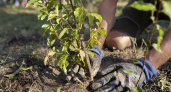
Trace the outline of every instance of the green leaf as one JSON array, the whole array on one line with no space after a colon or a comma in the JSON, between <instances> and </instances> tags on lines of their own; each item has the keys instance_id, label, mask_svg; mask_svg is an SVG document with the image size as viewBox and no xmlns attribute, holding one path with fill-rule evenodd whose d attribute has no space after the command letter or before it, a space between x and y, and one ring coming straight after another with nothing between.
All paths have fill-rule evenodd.
<instances>
[{"instance_id":1,"label":"green leaf","mask_svg":"<svg viewBox=\"0 0 171 92\"><path fill-rule=\"evenodd\" d=\"M58 62L57 62L61 70L62 69L63 70L66 75L67 75L67 69L66 69L69 64L67 60L68 56L69 55L58 55L57 60L58 58Z\"/></svg>"},{"instance_id":2,"label":"green leaf","mask_svg":"<svg viewBox=\"0 0 171 92\"><path fill-rule=\"evenodd\" d=\"M38 90L36 90L33 92L38 92Z\"/></svg>"},{"instance_id":3,"label":"green leaf","mask_svg":"<svg viewBox=\"0 0 171 92\"><path fill-rule=\"evenodd\" d=\"M58 17L56 20L57 24L59 24L61 20L62 19Z\"/></svg>"},{"instance_id":4,"label":"green leaf","mask_svg":"<svg viewBox=\"0 0 171 92\"><path fill-rule=\"evenodd\" d=\"M54 34L50 34L47 39L47 45L50 47L54 44L56 39L56 35Z\"/></svg>"},{"instance_id":5,"label":"green leaf","mask_svg":"<svg viewBox=\"0 0 171 92\"><path fill-rule=\"evenodd\" d=\"M12 78L16 75L10 74L9 75L5 75L5 77Z\"/></svg>"},{"instance_id":6,"label":"green leaf","mask_svg":"<svg viewBox=\"0 0 171 92\"><path fill-rule=\"evenodd\" d=\"M58 15L53 12L51 12L48 17L48 20L50 20L57 17L57 16Z\"/></svg>"},{"instance_id":7,"label":"green leaf","mask_svg":"<svg viewBox=\"0 0 171 92\"><path fill-rule=\"evenodd\" d=\"M44 29L50 28L50 25L48 24L43 24L42 27Z\"/></svg>"},{"instance_id":8,"label":"green leaf","mask_svg":"<svg viewBox=\"0 0 171 92\"><path fill-rule=\"evenodd\" d=\"M36 2L34 4L35 7L44 7L44 3Z\"/></svg>"},{"instance_id":9,"label":"green leaf","mask_svg":"<svg viewBox=\"0 0 171 92\"><path fill-rule=\"evenodd\" d=\"M161 53L162 53L162 52L160 48L160 46L155 43L152 44L152 45L154 49Z\"/></svg>"},{"instance_id":10,"label":"green leaf","mask_svg":"<svg viewBox=\"0 0 171 92\"><path fill-rule=\"evenodd\" d=\"M133 60L133 64L139 64L141 63L137 60Z\"/></svg>"},{"instance_id":11,"label":"green leaf","mask_svg":"<svg viewBox=\"0 0 171 92\"><path fill-rule=\"evenodd\" d=\"M89 25L92 26L94 20L94 16L91 15L91 11L89 10L87 10L87 14Z\"/></svg>"},{"instance_id":12,"label":"green leaf","mask_svg":"<svg viewBox=\"0 0 171 92\"><path fill-rule=\"evenodd\" d=\"M47 3L47 6L59 5L60 3L56 0L52 0L52 1Z\"/></svg>"},{"instance_id":13,"label":"green leaf","mask_svg":"<svg viewBox=\"0 0 171 92\"><path fill-rule=\"evenodd\" d=\"M94 17L90 15L87 17L89 18L89 22L90 26L92 26L94 19Z\"/></svg>"},{"instance_id":14,"label":"green leaf","mask_svg":"<svg viewBox=\"0 0 171 92\"><path fill-rule=\"evenodd\" d=\"M78 49L77 42L75 39L74 41L70 42L69 45L69 49L72 51L76 51L77 47Z\"/></svg>"},{"instance_id":15,"label":"green leaf","mask_svg":"<svg viewBox=\"0 0 171 92\"><path fill-rule=\"evenodd\" d=\"M94 57L94 53L92 51L88 51L88 54L91 55L92 59Z\"/></svg>"},{"instance_id":16,"label":"green leaf","mask_svg":"<svg viewBox=\"0 0 171 92\"><path fill-rule=\"evenodd\" d=\"M44 60L44 65L46 66L49 56L47 55Z\"/></svg>"},{"instance_id":17,"label":"green leaf","mask_svg":"<svg viewBox=\"0 0 171 92\"><path fill-rule=\"evenodd\" d=\"M137 72L134 72L132 73L137 75Z\"/></svg>"},{"instance_id":18,"label":"green leaf","mask_svg":"<svg viewBox=\"0 0 171 92\"><path fill-rule=\"evenodd\" d=\"M126 73L130 73L130 74L134 72L127 70L122 70Z\"/></svg>"},{"instance_id":19,"label":"green leaf","mask_svg":"<svg viewBox=\"0 0 171 92\"><path fill-rule=\"evenodd\" d=\"M47 14L47 13L46 9L41 9L38 14L38 20L44 20L46 18Z\"/></svg>"},{"instance_id":20,"label":"green leaf","mask_svg":"<svg viewBox=\"0 0 171 92\"><path fill-rule=\"evenodd\" d=\"M77 18L82 16L83 12L83 8L78 7L78 8L75 9L74 14L76 18L77 16Z\"/></svg>"},{"instance_id":21,"label":"green leaf","mask_svg":"<svg viewBox=\"0 0 171 92\"><path fill-rule=\"evenodd\" d=\"M131 89L131 92L142 92L142 88L140 87L135 87Z\"/></svg>"},{"instance_id":22,"label":"green leaf","mask_svg":"<svg viewBox=\"0 0 171 92\"><path fill-rule=\"evenodd\" d=\"M155 16L153 15L152 14L150 18L153 22L154 24L155 22Z\"/></svg>"},{"instance_id":23,"label":"green leaf","mask_svg":"<svg viewBox=\"0 0 171 92\"><path fill-rule=\"evenodd\" d=\"M134 79L137 83L138 80L139 79L135 77Z\"/></svg>"},{"instance_id":24,"label":"green leaf","mask_svg":"<svg viewBox=\"0 0 171 92\"><path fill-rule=\"evenodd\" d=\"M100 27L102 28L98 29L99 32L105 40L106 37L106 30L105 32L104 28Z\"/></svg>"},{"instance_id":25,"label":"green leaf","mask_svg":"<svg viewBox=\"0 0 171 92\"><path fill-rule=\"evenodd\" d=\"M146 47L147 45L147 44L145 40L143 38L142 40L145 45ZM151 44L151 40L149 43Z\"/></svg>"},{"instance_id":26,"label":"green leaf","mask_svg":"<svg viewBox=\"0 0 171 92\"><path fill-rule=\"evenodd\" d=\"M136 1L129 6L138 10L145 11L156 11L156 6L150 3L145 3L141 0L140 1Z\"/></svg>"},{"instance_id":27,"label":"green leaf","mask_svg":"<svg viewBox=\"0 0 171 92\"><path fill-rule=\"evenodd\" d=\"M137 74L137 72L133 72L128 70L122 70L126 73L133 74Z\"/></svg>"},{"instance_id":28,"label":"green leaf","mask_svg":"<svg viewBox=\"0 0 171 92\"><path fill-rule=\"evenodd\" d=\"M164 31L161 27L161 26L157 24L156 27L157 27L156 30L157 28L156 32L157 30L159 34L157 37L157 42L158 40L157 44L159 48L160 46L160 45L163 39Z\"/></svg>"},{"instance_id":29,"label":"green leaf","mask_svg":"<svg viewBox=\"0 0 171 92\"><path fill-rule=\"evenodd\" d=\"M62 69L67 76L67 71L65 63L62 68ZM62 60L65 61L66 63L66 60Z\"/></svg>"},{"instance_id":30,"label":"green leaf","mask_svg":"<svg viewBox=\"0 0 171 92\"><path fill-rule=\"evenodd\" d=\"M59 5L56 5L55 10L55 11L58 17L59 13Z\"/></svg>"},{"instance_id":31,"label":"green leaf","mask_svg":"<svg viewBox=\"0 0 171 92\"><path fill-rule=\"evenodd\" d=\"M55 30L51 27L49 30L49 32L55 35L57 34L54 34L58 31L56 30Z\"/></svg>"},{"instance_id":32,"label":"green leaf","mask_svg":"<svg viewBox=\"0 0 171 92\"><path fill-rule=\"evenodd\" d=\"M164 0L162 1L163 5L163 10L161 11L165 14L171 19L171 12L170 14L171 10L171 1L169 0Z\"/></svg>"},{"instance_id":33,"label":"green leaf","mask_svg":"<svg viewBox=\"0 0 171 92\"><path fill-rule=\"evenodd\" d=\"M42 14L41 18L39 19L44 20L46 18L47 14Z\"/></svg>"},{"instance_id":34,"label":"green leaf","mask_svg":"<svg viewBox=\"0 0 171 92\"><path fill-rule=\"evenodd\" d=\"M12 78L16 76L20 71L24 70L28 70L28 68L27 68L23 65L22 64L19 68L19 70L18 68L15 72L11 73L13 74L5 75L5 77Z\"/></svg>"},{"instance_id":35,"label":"green leaf","mask_svg":"<svg viewBox=\"0 0 171 92\"><path fill-rule=\"evenodd\" d=\"M82 20L83 22L84 18L82 18L83 12L83 8L78 7L78 8L75 9L74 14L76 18L78 25L77 25L79 30L80 29L82 28L82 23L83 25Z\"/></svg>"},{"instance_id":36,"label":"green leaf","mask_svg":"<svg viewBox=\"0 0 171 92\"><path fill-rule=\"evenodd\" d=\"M94 16L100 23L101 24L102 23L102 19L101 15L100 15L96 13L91 13L91 16Z\"/></svg>"},{"instance_id":37,"label":"green leaf","mask_svg":"<svg viewBox=\"0 0 171 92\"><path fill-rule=\"evenodd\" d=\"M138 55L138 57L144 57L144 55Z\"/></svg>"},{"instance_id":38,"label":"green leaf","mask_svg":"<svg viewBox=\"0 0 171 92\"><path fill-rule=\"evenodd\" d=\"M67 52L67 48L68 48L64 42L64 44L62 48L62 52Z\"/></svg>"},{"instance_id":39,"label":"green leaf","mask_svg":"<svg viewBox=\"0 0 171 92\"><path fill-rule=\"evenodd\" d=\"M100 22L96 22L96 25L99 26L100 26Z\"/></svg>"},{"instance_id":40,"label":"green leaf","mask_svg":"<svg viewBox=\"0 0 171 92\"><path fill-rule=\"evenodd\" d=\"M63 36L66 32L67 30L68 32L68 28L64 28L59 35L59 39L63 37Z\"/></svg>"},{"instance_id":41,"label":"green leaf","mask_svg":"<svg viewBox=\"0 0 171 92\"><path fill-rule=\"evenodd\" d=\"M62 87L58 87L57 92L60 92L61 88Z\"/></svg>"},{"instance_id":42,"label":"green leaf","mask_svg":"<svg viewBox=\"0 0 171 92\"><path fill-rule=\"evenodd\" d=\"M160 45L163 39L164 31L161 27L161 26L157 24L156 26L156 30L154 30L160 34L157 36L157 44L153 43L155 44L152 44L153 48L157 50L158 52L162 53L161 48L160 50Z\"/></svg>"},{"instance_id":43,"label":"green leaf","mask_svg":"<svg viewBox=\"0 0 171 92\"><path fill-rule=\"evenodd\" d=\"M33 4L39 0L29 0L27 3L26 7L31 6L29 5Z\"/></svg>"},{"instance_id":44,"label":"green leaf","mask_svg":"<svg viewBox=\"0 0 171 92\"><path fill-rule=\"evenodd\" d=\"M39 59L39 57L35 54L34 50L32 53L34 57L34 58Z\"/></svg>"},{"instance_id":45,"label":"green leaf","mask_svg":"<svg viewBox=\"0 0 171 92\"><path fill-rule=\"evenodd\" d=\"M50 50L48 54L48 56L52 56L56 54L57 53L52 50Z\"/></svg>"},{"instance_id":46,"label":"green leaf","mask_svg":"<svg viewBox=\"0 0 171 92\"><path fill-rule=\"evenodd\" d=\"M44 29L42 33L42 38L44 36L47 31L50 27L50 25L48 24L43 24L42 27Z\"/></svg>"},{"instance_id":47,"label":"green leaf","mask_svg":"<svg viewBox=\"0 0 171 92\"><path fill-rule=\"evenodd\" d=\"M67 16L67 14L63 14L62 16L63 18Z\"/></svg>"},{"instance_id":48,"label":"green leaf","mask_svg":"<svg viewBox=\"0 0 171 92\"><path fill-rule=\"evenodd\" d=\"M38 66L36 65L34 65L34 69L37 70L38 68Z\"/></svg>"}]
</instances>

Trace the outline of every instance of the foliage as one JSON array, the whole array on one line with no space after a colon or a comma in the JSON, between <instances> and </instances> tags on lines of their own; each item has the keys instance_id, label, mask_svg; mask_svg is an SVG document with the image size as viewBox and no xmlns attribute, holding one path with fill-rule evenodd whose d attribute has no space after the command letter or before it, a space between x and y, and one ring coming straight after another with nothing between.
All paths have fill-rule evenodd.
<instances>
[{"instance_id":1,"label":"foliage","mask_svg":"<svg viewBox=\"0 0 171 92\"><path fill-rule=\"evenodd\" d=\"M144 40L144 42L146 46L146 50L144 52L144 56L146 56L149 50L148 49L149 46L153 46L153 48L157 50L157 51L161 53L162 52L160 48L160 45L163 39L164 31L161 26L157 24L157 23L159 16L160 13L164 13L165 14L171 19L171 15L170 13L171 9L170 5L171 7L171 1L167 0L154 0L154 1L153 5L152 3L146 3L142 0L138 0L140 1L135 1L134 3L129 6L132 7L138 10L143 11L150 11L151 13L151 17L150 17L153 22L154 25L149 38L149 42L147 44ZM151 40L151 39L153 35L154 32L158 32L157 43L153 43L152 45ZM130 91L132 92L136 92L140 89L136 87L137 88L134 88ZM144 66L146 59L146 58L145 58L143 66L142 71L144 71L143 68L144 70ZM159 3L159 7L157 8L156 9L157 3ZM131 73L133 72L127 71L125 72L127 73ZM142 73L141 74L139 80L140 80ZM163 85L166 85L164 84L163 83L162 81L162 84ZM137 84L138 86L138 82L139 82L138 80ZM134 63L136 63L135 60ZM155 14L156 11L156 16Z\"/></svg>"},{"instance_id":2,"label":"foliage","mask_svg":"<svg viewBox=\"0 0 171 92\"><path fill-rule=\"evenodd\" d=\"M154 12L157 12L156 6L157 4L157 0L154 0L154 4L148 3L146 3L141 0L137 1L136 1L132 4L130 6L138 10L145 11L151 11L151 19L153 22L153 23L156 27L155 32L158 32L159 34L158 38L157 36L157 42L158 40L157 44L152 44L153 47L159 52L161 52L160 48L160 44L163 39L164 31L161 27L160 25L156 24L157 20L155 19L159 19L156 17L160 17L155 15L154 16ZM163 8L162 10L158 10L158 13L162 13L161 12L165 14L171 19L171 15L170 13L171 9L170 5L171 7L171 1L163 0L159 3L162 3ZM151 39L149 39L149 44L151 44ZM152 32L151 32L152 34L154 33Z\"/></svg>"},{"instance_id":3,"label":"foliage","mask_svg":"<svg viewBox=\"0 0 171 92\"><path fill-rule=\"evenodd\" d=\"M68 59L72 59L72 61L76 61L73 63L77 63L85 67L85 54L83 49L81 46L80 35L78 34L84 34L86 29L85 26L84 22L88 22L90 31L90 37L91 37L88 41L84 42L86 43L86 47L87 51L90 46L94 48L97 43L99 44L101 43L97 40L98 36L102 35L105 39L106 35L105 31L103 28L99 28L99 26L102 22L102 18L99 14L91 12L91 10L87 10L83 8L82 1L80 0L64 0L68 3L66 4L59 3L57 0L51 0L47 1L43 0L29 0L27 6L27 7L32 4L37 7L40 7L41 9L38 14L38 19L41 20L48 19L46 20L50 22L50 24L45 24L41 27L45 30L41 33L43 37L48 30L49 34L49 35L47 39L47 45L52 48L49 51L49 52L45 58L44 63L46 65L48 60L50 56L55 56L56 58L55 64L58 65L67 75L67 67L69 64ZM54 44L57 39L60 41L61 47L58 49L55 48ZM99 20L96 22L97 28L93 27L95 18L97 20ZM68 52L73 51L77 54L72 55Z\"/></svg>"},{"instance_id":4,"label":"foliage","mask_svg":"<svg viewBox=\"0 0 171 92\"><path fill-rule=\"evenodd\" d=\"M53 92L60 92L61 88L62 87L58 87L56 91L50 91Z\"/></svg>"},{"instance_id":5,"label":"foliage","mask_svg":"<svg viewBox=\"0 0 171 92\"><path fill-rule=\"evenodd\" d=\"M160 80L158 84L159 85L161 85L161 90L165 90L163 89L166 88L168 87L168 88L170 87L166 85L170 83L166 80L166 77L163 78L165 79Z\"/></svg>"},{"instance_id":6,"label":"foliage","mask_svg":"<svg viewBox=\"0 0 171 92\"><path fill-rule=\"evenodd\" d=\"M142 88L140 87L136 87L132 89L131 88L131 92L142 92Z\"/></svg>"},{"instance_id":7,"label":"foliage","mask_svg":"<svg viewBox=\"0 0 171 92\"><path fill-rule=\"evenodd\" d=\"M10 55L8 55L5 60L1 60L0 63L0 65L4 64L4 62L5 64L9 56Z\"/></svg>"}]
</instances>

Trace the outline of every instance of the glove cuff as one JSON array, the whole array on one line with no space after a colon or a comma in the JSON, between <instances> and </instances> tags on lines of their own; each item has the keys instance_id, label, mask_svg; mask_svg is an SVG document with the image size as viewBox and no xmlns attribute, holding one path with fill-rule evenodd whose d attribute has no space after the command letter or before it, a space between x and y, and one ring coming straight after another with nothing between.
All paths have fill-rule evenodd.
<instances>
[{"instance_id":1,"label":"glove cuff","mask_svg":"<svg viewBox=\"0 0 171 92\"><path fill-rule=\"evenodd\" d=\"M104 54L103 51L99 48L101 47L95 46L95 49L93 49L90 45L90 49L92 49L88 51L91 51L97 54L101 60L104 56Z\"/></svg>"},{"instance_id":2,"label":"glove cuff","mask_svg":"<svg viewBox=\"0 0 171 92\"><path fill-rule=\"evenodd\" d=\"M154 75L157 75L157 71L156 70L151 63L147 60L146 60L144 68L144 72L146 76L145 81L149 81ZM144 59L143 58L139 58L138 61L142 63L139 64L142 68L143 66Z\"/></svg>"}]
</instances>

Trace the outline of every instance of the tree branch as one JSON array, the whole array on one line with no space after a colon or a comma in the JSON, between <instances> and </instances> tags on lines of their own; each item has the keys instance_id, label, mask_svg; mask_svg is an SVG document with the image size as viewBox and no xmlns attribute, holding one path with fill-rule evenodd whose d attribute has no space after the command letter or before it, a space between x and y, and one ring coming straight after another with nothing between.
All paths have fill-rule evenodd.
<instances>
[{"instance_id":1,"label":"tree branch","mask_svg":"<svg viewBox=\"0 0 171 92\"><path fill-rule=\"evenodd\" d=\"M75 27L77 30L77 21L75 17L74 12L75 10L73 5L72 0L70 0L71 6L73 12L72 12L74 17Z\"/></svg>"},{"instance_id":2,"label":"tree branch","mask_svg":"<svg viewBox=\"0 0 171 92\"><path fill-rule=\"evenodd\" d=\"M84 41L84 35L82 34L81 33L80 38L81 42L83 50L84 50L85 54L86 61L87 67L90 77L91 81L95 80L93 78L93 76L92 71L89 58L87 49L86 49Z\"/></svg>"},{"instance_id":3,"label":"tree branch","mask_svg":"<svg viewBox=\"0 0 171 92\"><path fill-rule=\"evenodd\" d=\"M158 9L157 12L154 24L152 30L151 34L149 38L148 43L145 48L145 52L143 65L141 73L136 85L138 87L139 82L143 73L146 60L146 57L148 53L148 49L151 44L150 42L154 33L155 28L159 17L160 11L161 13L162 5L162 1L164 0L159 0L159 2L160 4Z\"/></svg>"}]
</instances>

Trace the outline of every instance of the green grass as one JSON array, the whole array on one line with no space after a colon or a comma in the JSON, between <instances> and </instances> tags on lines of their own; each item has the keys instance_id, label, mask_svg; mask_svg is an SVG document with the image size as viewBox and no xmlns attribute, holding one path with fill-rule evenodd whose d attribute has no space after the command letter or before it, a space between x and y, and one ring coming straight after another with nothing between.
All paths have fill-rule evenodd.
<instances>
[{"instance_id":1,"label":"green grass","mask_svg":"<svg viewBox=\"0 0 171 92\"><path fill-rule=\"evenodd\" d=\"M0 6L0 27L0 54L1 56L5 54L12 56L17 55L15 56L23 54L29 54L33 52L31 51L38 50L36 49L44 45L36 43L33 41L27 44L26 42L23 41L21 42L19 41L23 39L19 37L25 37L24 41L25 40L29 40L30 39L26 37L28 37L33 38L35 34L36 35L41 35L43 29L41 28L42 24L49 23L45 20L43 21L39 21L37 17L37 14L39 9L33 7L29 7L27 8L24 6L17 7L15 6ZM45 39L40 36L40 37L35 39L33 40ZM15 42L11 44L13 45L9 45L11 40L14 41L15 41ZM21 43L23 45L18 45L17 43ZM16 42L15 39L13 38L17 38ZM46 39L45 40L46 42Z\"/></svg>"},{"instance_id":2,"label":"green grass","mask_svg":"<svg viewBox=\"0 0 171 92\"><path fill-rule=\"evenodd\" d=\"M1 13L0 11L0 18L1 16L0 23L0 38L2 39L6 39L10 38L14 36L21 35L25 35L23 36L30 34L41 33L42 29L41 30L41 25L45 23L47 21L38 21L37 17L37 13L38 9L34 8L17 7L11 6L12 7L8 6L2 7L1 5L0 9Z\"/></svg>"}]
</instances>

